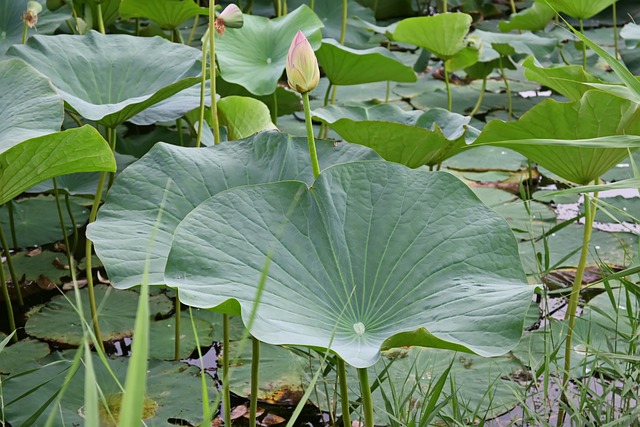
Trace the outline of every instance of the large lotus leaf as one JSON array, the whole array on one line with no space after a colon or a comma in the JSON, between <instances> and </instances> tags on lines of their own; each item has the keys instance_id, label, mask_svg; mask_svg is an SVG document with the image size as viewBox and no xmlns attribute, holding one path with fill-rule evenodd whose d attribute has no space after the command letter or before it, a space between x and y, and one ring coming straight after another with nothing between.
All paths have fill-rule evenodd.
<instances>
[{"instance_id":1,"label":"large lotus leaf","mask_svg":"<svg viewBox=\"0 0 640 427\"><path fill-rule=\"evenodd\" d=\"M466 46L464 42L466 36L469 31L472 19L470 15L459 13L447 13L426 17L407 18L399 22L393 33L393 38L395 41L413 44L432 52L441 59L446 60L452 57Z\"/></svg>"},{"instance_id":2,"label":"large lotus leaf","mask_svg":"<svg viewBox=\"0 0 640 427\"><path fill-rule=\"evenodd\" d=\"M352 85L383 81L416 82L416 75L412 68L399 62L389 50L380 47L363 50L352 49L341 45L336 41L331 39L324 39L321 46L316 55L326 75L333 85Z\"/></svg>"},{"instance_id":3,"label":"large lotus leaf","mask_svg":"<svg viewBox=\"0 0 640 427\"><path fill-rule=\"evenodd\" d=\"M521 11L515 14L510 15L509 21L503 21L498 24L500 31L507 32L514 30L523 30L536 31L544 29L548 23L552 20L555 15L555 11L543 0L535 0L533 4L528 8Z\"/></svg>"},{"instance_id":4,"label":"large lotus leaf","mask_svg":"<svg viewBox=\"0 0 640 427\"><path fill-rule=\"evenodd\" d=\"M566 180L583 185L599 177L627 156L629 149L634 150L640 147L640 107L635 103L603 92L589 91L578 102L562 103L551 100L544 101L527 112L515 123L492 121L486 125L475 144L490 144L509 148L519 152Z\"/></svg>"},{"instance_id":5,"label":"large lotus leaf","mask_svg":"<svg viewBox=\"0 0 640 427\"><path fill-rule=\"evenodd\" d=\"M105 35L93 31L83 36L74 35L34 36L25 45L13 46L9 51L10 55L18 56L47 76L61 93L66 103L84 117L109 127L114 127L137 114L146 108L199 82L201 52L197 49L173 43L159 37L147 38L116 34Z\"/></svg>"},{"instance_id":6,"label":"large lotus leaf","mask_svg":"<svg viewBox=\"0 0 640 427\"><path fill-rule=\"evenodd\" d=\"M597 14L614 3L615 0L546 0L548 4L559 12L565 13L577 19L587 19Z\"/></svg>"},{"instance_id":7,"label":"large lotus leaf","mask_svg":"<svg viewBox=\"0 0 640 427\"><path fill-rule=\"evenodd\" d=\"M208 9L200 7L190 0L121 0L119 8L120 15L122 19L137 18L147 18L157 23L163 28L172 30L185 21L198 15L208 15Z\"/></svg>"},{"instance_id":8,"label":"large lotus leaf","mask_svg":"<svg viewBox=\"0 0 640 427\"><path fill-rule=\"evenodd\" d=\"M628 23L621 29L620 33L620 37L626 40L625 41L627 48L632 49L636 47L640 41L640 25L633 23Z\"/></svg>"},{"instance_id":9,"label":"large lotus leaf","mask_svg":"<svg viewBox=\"0 0 640 427\"><path fill-rule=\"evenodd\" d=\"M546 57L554 51L559 43L556 38L542 37L529 32L518 34L504 34L477 30L473 32L472 36L479 39L482 43L481 52L479 60L482 62L488 62L497 59L501 56L505 56L513 54L519 54L532 55L538 58Z\"/></svg>"},{"instance_id":10,"label":"large lotus leaf","mask_svg":"<svg viewBox=\"0 0 640 427\"><path fill-rule=\"evenodd\" d=\"M525 76L530 80L535 81L558 92L572 101L577 101L581 99L584 94L593 88L583 83L603 83L603 81L586 72L582 66L576 65L561 66L549 68L539 67L533 57L528 57L522 64L525 69Z\"/></svg>"},{"instance_id":11,"label":"large lotus leaf","mask_svg":"<svg viewBox=\"0 0 640 427\"><path fill-rule=\"evenodd\" d=\"M278 129L272 122L268 107L260 101L255 98L236 96L222 98L218 104L218 112L221 124L227 127L228 140L236 140L248 137L261 131Z\"/></svg>"},{"instance_id":12,"label":"large lotus leaf","mask_svg":"<svg viewBox=\"0 0 640 427\"><path fill-rule=\"evenodd\" d=\"M75 304L74 296L58 295L30 316L25 326L26 334L54 343L76 346L80 345L83 335L83 329L76 308L71 304ZM130 337L133 333L139 294L133 291L117 291L106 286L100 285L94 288L97 305L103 304L109 308L99 312L99 322L103 340L107 341ZM172 301L162 294L149 297L151 319L157 315L166 316L173 307ZM80 290L81 294L82 308L85 319L91 319L89 297L87 288Z\"/></svg>"},{"instance_id":13,"label":"large lotus leaf","mask_svg":"<svg viewBox=\"0 0 640 427\"><path fill-rule=\"evenodd\" d=\"M54 411L53 425L85 425L84 410L85 370L81 366L70 382L58 407L53 400L62 387L74 357L72 350L61 353L54 353L35 363L24 364L20 372L33 368L33 372L3 380L4 406L5 419L15 426L28 425L44 425L50 412ZM149 407L145 413L151 416L145 420L145 425L157 427L172 427L176 425L200 425L202 421L202 411L201 388L205 380L210 400L215 400L217 389L212 378L201 379L199 368L187 366L180 362L166 362L151 359L147 369L147 400ZM95 353L91 353L97 383L103 392L112 412L119 412L121 389L112 376L112 371L120 384L124 384L130 358L107 359L110 370L106 368ZM114 426L118 424L111 421L101 403L101 426ZM27 419L42 407L43 411L27 423Z\"/></svg>"},{"instance_id":14,"label":"large lotus leaf","mask_svg":"<svg viewBox=\"0 0 640 427\"><path fill-rule=\"evenodd\" d=\"M64 116L63 101L52 86L49 80L30 66L17 59L0 61L0 85L2 89L0 96L0 152L4 152L11 147L28 139L48 134L60 130Z\"/></svg>"},{"instance_id":15,"label":"large lotus leaf","mask_svg":"<svg viewBox=\"0 0 640 427\"><path fill-rule=\"evenodd\" d=\"M13 202L14 223L18 246L23 248L55 242L62 239L63 235L59 221L55 200L53 196L43 196L24 199ZM88 219L89 209L71 202L71 211L78 224L82 224ZM10 235L8 208L4 206L0 207L0 224L3 228L6 236ZM73 226L66 209L63 209L63 216L65 223L65 232L70 234L73 230Z\"/></svg>"},{"instance_id":16,"label":"large lotus leaf","mask_svg":"<svg viewBox=\"0 0 640 427\"><path fill-rule=\"evenodd\" d=\"M16 145L0 154L0 206L38 183L59 175L80 172L107 171L114 172L116 168L114 156L108 144L96 129L86 124L85 126L34 138Z\"/></svg>"},{"instance_id":17,"label":"large lotus leaf","mask_svg":"<svg viewBox=\"0 0 640 427\"><path fill-rule=\"evenodd\" d=\"M431 166L439 164L446 159L455 155L467 148L467 129L470 118L435 107L424 113L419 111L404 112L399 107L384 104L365 109L360 107L338 107L332 106L314 111L314 117L325 122L344 139L349 142L367 146L373 149L385 159L414 168L425 165Z\"/></svg>"},{"instance_id":18,"label":"large lotus leaf","mask_svg":"<svg viewBox=\"0 0 640 427\"><path fill-rule=\"evenodd\" d=\"M308 146L306 138L294 138L272 130L241 141L223 143L214 147L203 149L184 148L159 143L145 156L122 173L115 181L110 191L105 204L100 210L97 221L89 226L87 232L106 268L113 286L127 288L141 283L146 257L145 249L155 227L156 220L166 190L166 201L151 255L149 284L164 284L163 274L174 231L178 224L186 215L203 201L219 192L236 186L292 179L302 180L311 183L313 178L308 156ZM379 158L372 150L355 145L341 144L335 147L329 141L318 141L317 145L320 164L323 168L347 161Z\"/></svg>"},{"instance_id":19,"label":"large lotus leaf","mask_svg":"<svg viewBox=\"0 0 640 427\"><path fill-rule=\"evenodd\" d=\"M200 106L200 95L201 85L197 84L186 89L147 108L130 119L131 122L138 125L149 125L161 122L173 121L181 117ZM210 82L207 81L205 87L205 94L204 103L208 108L211 104Z\"/></svg>"},{"instance_id":20,"label":"large lotus leaf","mask_svg":"<svg viewBox=\"0 0 640 427\"><path fill-rule=\"evenodd\" d=\"M264 17L249 15L244 16L245 21L242 28L226 32L224 36L219 38L216 44L216 53L221 75L228 82L240 84L255 95L268 95L273 93L284 70L289 47L298 30L302 30L315 50L320 46L321 35L318 30L324 25L309 7L303 5L285 16L271 20Z\"/></svg>"},{"instance_id":21,"label":"large lotus leaf","mask_svg":"<svg viewBox=\"0 0 640 427\"><path fill-rule=\"evenodd\" d=\"M99 30L100 28L98 21L99 12L102 16L102 19L105 27L108 27L117 20L119 13L119 5L122 0L73 0L72 4L76 11L76 13L82 17L86 23L88 28ZM100 13L98 10L100 7Z\"/></svg>"},{"instance_id":22,"label":"large lotus leaf","mask_svg":"<svg viewBox=\"0 0 640 427\"><path fill-rule=\"evenodd\" d=\"M267 105L272 114L277 114L278 116L289 115L302 110L302 103L300 95L287 87L279 86L273 94L262 96L256 96L242 86L232 83L227 82L218 76L216 86L216 90L219 96L223 97L232 96L242 96L251 97L259 100L266 105Z\"/></svg>"},{"instance_id":23,"label":"large lotus leaf","mask_svg":"<svg viewBox=\"0 0 640 427\"><path fill-rule=\"evenodd\" d=\"M27 9L28 0L0 0L0 56L4 55L6 51L11 45L21 43L24 26L22 15ZM54 32L65 20L70 18L70 13L68 8L61 8L54 12L49 11L45 4L46 0L36 0L44 7L38 16L37 31L38 34L49 34ZM34 34L36 30L28 30L28 35Z\"/></svg>"},{"instance_id":24,"label":"large lotus leaf","mask_svg":"<svg viewBox=\"0 0 640 427\"><path fill-rule=\"evenodd\" d=\"M245 324L255 301L256 289L265 270L266 288L257 308L257 319L250 333L266 343L329 347L354 367L368 367L378 360L382 344L391 337L397 345L412 345L417 340L421 345L471 351L487 356L505 353L518 342L534 287L528 286L518 257L515 239L504 219L482 204L467 186L448 173L413 170L393 163L370 161L337 165L322 172L310 189L306 183L291 181L234 188L211 197L191 212L176 229L164 277L169 286L178 288L181 302L198 307L216 307L231 301L239 302ZM268 255L272 257L267 272L265 262ZM195 257L193 248L201 248Z\"/></svg>"}]
</instances>

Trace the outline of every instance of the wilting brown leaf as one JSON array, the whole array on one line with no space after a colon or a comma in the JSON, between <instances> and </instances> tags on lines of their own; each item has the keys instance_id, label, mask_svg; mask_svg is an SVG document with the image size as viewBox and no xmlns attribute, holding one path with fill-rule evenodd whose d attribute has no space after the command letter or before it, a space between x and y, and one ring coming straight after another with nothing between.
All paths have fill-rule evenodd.
<instances>
[{"instance_id":1,"label":"wilting brown leaf","mask_svg":"<svg viewBox=\"0 0 640 427\"><path fill-rule=\"evenodd\" d=\"M272 404L287 405L297 405L303 397L304 393L302 390L293 390L287 387L283 387L264 399L268 403Z\"/></svg>"},{"instance_id":2,"label":"wilting brown leaf","mask_svg":"<svg viewBox=\"0 0 640 427\"><path fill-rule=\"evenodd\" d=\"M56 287L55 283L52 280L45 276L41 274L37 279L37 283L38 287L42 289L47 291L55 289Z\"/></svg>"},{"instance_id":3,"label":"wilting brown leaf","mask_svg":"<svg viewBox=\"0 0 640 427\"><path fill-rule=\"evenodd\" d=\"M33 257L41 254L43 250L41 247L36 247L38 248L35 248L26 252L25 256L29 257Z\"/></svg>"},{"instance_id":4,"label":"wilting brown leaf","mask_svg":"<svg viewBox=\"0 0 640 427\"><path fill-rule=\"evenodd\" d=\"M264 417L260 423L263 426L270 426L280 424L286 421L285 418L279 416L274 414L269 413Z\"/></svg>"},{"instance_id":5,"label":"wilting brown leaf","mask_svg":"<svg viewBox=\"0 0 640 427\"><path fill-rule=\"evenodd\" d=\"M240 405L235 407L234 407L231 412L231 420L234 420L244 416L248 413L248 409L246 405Z\"/></svg>"}]
</instances>

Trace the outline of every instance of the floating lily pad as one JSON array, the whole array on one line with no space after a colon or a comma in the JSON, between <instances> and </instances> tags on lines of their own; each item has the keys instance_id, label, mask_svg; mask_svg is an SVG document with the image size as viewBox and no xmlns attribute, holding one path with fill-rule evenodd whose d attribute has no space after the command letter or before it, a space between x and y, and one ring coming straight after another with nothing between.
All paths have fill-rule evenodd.
<instances>
[{"instance_id":1,"label":"floating lily pad","mask_svg":"<svg viewBox=\"0 0 640 427\"><path fill-rule=\"evenodd\" d=\"M560 103L553 100L546 100L531 109L515 123L508 123L493 121L487 124L474 144L488 144L506 147L517 151L565 179L575 183L584 185L599 177L628 155L629 150L635 150L640 147L640 109L636 103L602 92L589 91L579 101L570 103Z\"/></svg>"},{"instance_id":2,"label":"floating lily pad","mask_svg":"<svg viewBox=\"0 0 640 427\"><path fill-rule=\"evenodd\" d=\"M68 105L84 117L109 127L114 127L139 113L150 106L199 82L201 52L197 49L173 43L159 37L148 38L117 34L105 35L92 31L86 35L58 35L54 37L36 36L30 38L26 45L14 46L9 50L9 55L17 56L49 77Z\"/></svg>"},{"instance_id":3,"label":"floating lily pad","mask_svg":"<svg viewBox=\"0 0 640 427\"><path fill-rule=\"evenodd\" d=\"M611 223L628 222L640 222L640 198L636 197L630 197L617 196L604 198L599 200L599 207L596 213L595 220L599 222ZM579 210L584 211L584 207L582 204Z\"/></svg>"},{"instance_id":4,"label":"floating lily pad","mask_svg":"<svg viewBox=\"0 0 640 427\"><path fill-rule=\"evenodd\" d=\"M29 339L25 339L6 347L0 351L0 374L11 374L22 370L26 364L46 356L50 353L49 345L40 341Z\"/></svg>"},{"instance_id":5,"label":"floating lily pad","mask_svg":"<svg viewBox=\"0 0 640 427\"><path fill-rule=\"evenodd\" d=\"M78 314L71 304L75 304L74 294L63 294L55 297L43 307L31 315L25 326L26 332L30 335L51 342L76 346L80 345L83 335L83 331ZM99 322L103 340L107 341L130 337L133 332L139 293L132 291L117 291L106 286L98 285L95 289L96 305L108 304L109 309L99 312ZM172 302L165 296L161 294L149 297L151 319L156 315L167 315L172 308ZM85 319L90 321L91 317L89 305L88 289L80 289L81 294L82 308Z\"/></svg>"},{"instance_id":6,"label":"floating lily pad","mask_svg":"<svg viewBox=\"0 0 640 427\"><path fill-rule=\"evenodd\" d=\"M3 394L12 398L4 400L4 418L13 425L23 425L31 415L42 408L43 412L32 420L37 425L42 425L52 411L56 414L53 419L54 425L84 425L83 409L84 405L84 367L80 368L72 378L58 408L51 399L60 391L74 356L71 351L60 353L54 353L35 364L29 364L29 368L39 368L30 374L3 380ZM144 420L148 426L170 427L180 423L184 425L199 425L202 421L201 378L197 367L188 367L182 362L166 362L151 359L149 362L147 374L147 397L148 406L145 412L149 417ZM119 409L121 390L97 356L91 354L97 381L112 411ZM108 359L109 366L120 383L124 384L129 360L128 358ZM212 378L205 378L209 398L213 400L218 392ZM105 409L101 406L101 425L108 426L118 425L109 418Z\"/></svg>"},{"instance_id":7,"label":"floating lily pad","mask_svg":"<svg viewBox=\"0 0 640 427\"><path fill-rule=\"evenodd\" d=\"M211 197L191 212L176 229L164 277L169 286L178 288L182 302L197 307L215 307L238 300L246 324L267 255L272 254L264 296L258 307L258 321L250 332L266 343L327 347L332 339L331 349L356 368L375 364L384 346L419 345L471 351L484 355L502 354L517 342L534 287L528 286L517 257L514 237L505 221L480 203L467 186L448 173L430 173L387 162L354 162L325 169L310 189L302 182L291 181L234 188ZM193 257L193 247L205 248L206 256ZM223 237L229 243L223 248L212 244ZM300 298L300 304L290 304L291 298Z\"/></svg>"},{"instance_id":8,"label":"floating lily pad","mask_svg":"<svg viewBox=\"0 0 640 427\"><path fill-rule=\"evenodd\" d=\"M20 278L24 277L28 281L37 281L42 277L56 284L61 284L60 279L65 276L70 276L70 271L64 268L68 262L65 253L47 251L43 251L36 255L32 255L26 252L21 252L12 256L12 259L17 276Z\"/></svg>"},{"instance_id":9,"label":"floating lily pad","mask_svg":"<svg viewBox=\"0 0 640 427\"><path fill-rule=\"evenodd\" d=\"M13 203L14 219L18 245L23 248L55 242L63 238L54 196L40 196L39 197L20 200ZM71 205L73 214L78 224L82 224L88 219L89 210L83 206L73 203ZM0 207L0 224L4 229L5 235L10 236L8 208L5 206ZM65 220L66 232L70 234L73 230L72 223L66 210L63 209L63 216Z\"/></svg>"},{"instance_id":10,"label":"floating lily pad","mask_svg":"<svg viewBox=\"0 0 640 427\"><path fill-rule=\"evenodd\" d=\"M251 92L257 95L268 95L273 93L284 70L289 47L298 30L303 32L313 47L317 49L320 44L321 35L318 30L324 25L308 6L303 5L285 16L271 20L262 16L245 15L243 28L226 32L224 36L218 38L216 45L216 53L221 75L226 81L242 85Z\"/></svg>"},{"instance_id":11,"label":"floating lily pad","mask_svg":"<svg viewBox=\"0 0 640 427\"><path fill-rule=\"evenodd\" d=\"M520 170L527 162L526 157L512 150L499 147L482 146L476 148L472 151L463 152L456 156L446 160L443 164L447 167L452 169L461 170L480 171L497 170L515 171Z\"/></svg>"},{"instance_id":12,"label":"floating lily pad","mask_svg":"<svg viewBox=\"0 0 640 427\"><path fill-rule=\"evenodd\" d=\"M0 132L2 136L0 143L0 152L4 152L11 147L26 140L55 132L61 129L64 114L62 99L55 90L48 79L32 67L17 59L9 59L0 62L0 85L3 89L0 95ZM2 2L8 5L14 2ZM22 102L14 102L18 99Z\"/></svg>"},{"instance_id":13,"label":"floating lily pad","mask_svg":"<svg viewBox=\"0 0 640 427\"><path fill-rule=\"evenodd\" d=\"M469 126L470 118L441 109L432 109L426 112L413 111L407 112L386 103L369 108L330 106L326 108L314 110L313 116L326 123L342 137L349 142L367 146L373 149L385 159L414 168L425 165L433 166L463 151L478 132Z\"/></svg>"},{"instance_id":14,"label":"floating lily pad","mask_svg":"<svg viewBox=\"0 0 640 427\"><path fill-rule=\"evenodd\" d=\"M150 322L149 338L150 342L149 353L149 357L164 360L174 360L175 354L175 322L176 318L175 315L169 318ZM190 356L196 348L196 341L193 332L193 326L188 311L181 311L180 359L184 359ZM200 318L194 317L193 321L198 334L198 341L201 347L207 347L213 344L213 324Z\"/></svg>"},{"instance_id":15,"label":"floating lily pad","mask_svg":"<svg viewBox=\"0 0 640 427\"><path fill-rule=\"evenodd\" d=\"M113 285L119 288L127 288L140 284L147 256L146 249L153 230L157 228L151 259L149 282L153 284L164 284L164 269L174 231L180 221L194 208L212 195L235 186L292 179L301 179L312 182L312 175L306 138L293 138L279 132L269 131L244 140L225 143L205 149L184 148L159 143L144 157L126 170L117 178L109 193L106 203L100 210L97 221L89 226L87 233L93 242L97 253L103 261ZM321 167L326 167L343 162L379 158L372 150L357 145L343 144L336 147L329 141L318 141L318 154ZM167 196L161 223L156 226L156 219L166 191Z\"/></svg>"}]
</instances>

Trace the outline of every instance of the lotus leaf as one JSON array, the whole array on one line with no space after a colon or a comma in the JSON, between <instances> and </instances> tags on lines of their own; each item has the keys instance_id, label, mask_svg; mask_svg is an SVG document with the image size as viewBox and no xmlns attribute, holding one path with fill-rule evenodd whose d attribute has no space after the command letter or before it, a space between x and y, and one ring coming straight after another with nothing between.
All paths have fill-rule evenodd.
<instances>
[{"instance_id":1,"label":"lotus leaf","mask_svg":"<svg viewBox=\"0 0 640 427\"><path fill-rule=\"evenodd\" d=\"M446 60L451 58L466 46L464 41L469 31L472 20L470 15L459 13L446 13L427 17L408 18L399 22L393 33L393 38L395 41L413 44L432 52L441 59Z\"/></svg>"},{"instance_id":2,"label":"lotus leaf","mask_svg":"<svg viewBox=\"0 0 640 427\"><path fill-rule=\"evenodd\" d=\"M326 75L333 85L352 85L383 81L416 82L416 76L412 68L403 64L396 59L390 51L381 47L363 50L357 50L346 47L331 39L324 39L320 48L317 52L318 59Z\"/></svg>"},{"instance_id":3,"label":"lotus leaf","mask_svg":"<svg viewBox=\"0 0 640 427\"><path fill-rule=\"evenodd\" d=\"M315 49L319 48L321 36L319 29L324 25L309 7L303 5L285 16L271 20L260 16L246 15L244 24L242 28L227 32L216 42L216 53L221 75L226 81L244 86L248 90L256 95L270 95L276 90L277 84L285 68L286 58L290 44L298 30L302 31Z\"/></svg>"},{"instance_id":4,"label":"lotus leaf","mask_svg":"<svg viewBox=\"0 0 640 427\"><path fill-rule=\"evenodd\" d=\"M216 307L238 301L246 325L268 255L270 259L263 298L257 307L257 319L250 333L266 343L329 347L354 367L369 367L380 358L380 349L389 338L397 345L418 345L472 351L485 356L503 354L517 343L534 288L528 285L516 253L516 242L505 220L483 205L465 184L446 172L430 173L387 162L368 161L334 166L323 171L310 189L306 183L295 181L240 187L210 197L190 213L176 229L165 273L166 284L179 290L181 302L198 307ZM207 256L193 256L195 247L201 248Z\"/></svg>"},{"instance_id":5,"label":"lotus leaf","mask_svg":"<svg viewBox=\"0 0 640 427\"><path fill-rule=\"evenodd\" d=\"M139 113L143 110L199 82L201 52L197 49L172 43L159 37L146 38L115 34L105 35L92 31L84 36L70 35L34 36L24 45L10 47L9 54L19 57L49 77L68 105L84 117L109 127L114 127Z\"/></svg>"},{"instance_id":6,"label":"lotus leaf","mask_svg":"<svg viewBox=\"0 0 640 427\"><path fill-rule=\"evenodd\" d=\"M634 151L640 147L640 109L636 103L602 92L588 91L578 102L562 103L551 100L544 101L527 112L515 123L492 121L482 131L475 144L489 144L509 148L517 151L563 178L577 184L585 185L602 175L628 155L628 150Z\"/></svg>"},{"instance_id":7,"label":"lotus leaf","mask_svg":"<svg viewBox=\"0 0 640 427\"><path fill-rule=\"evenodd\" d=\"M253 98L236 96L230 96L222 99L218 104L218 111L220 123L227 127L228 140L236 140L248 137L265 130L274 130L278 128L271 121L269 109L265 104L258 100Z\"/></svg>"},{"instance_id":8,"label":"lotus leaf","mask_svg":"<svg viewBox=\"0 0 640 427\"><path fill-rule=\"evenodd\" d=\"M488 62L497 59L501 56L508 56L514 54L532 55L538 58L546 57L554 51L558 45L558 40L554 38L542 37L529 32L521 34L502 34L479 30L473 32L472 36L479 39L482 43L481 52L479 60L482 62Z\"/></svg>"},{"instance_id":9,"label":"lotus leaf","mask_svg":"<svg viewBox=\"0 0 640 427\"><path fill-rule=\"evenodd\" d=\"M185 21L198 15L208 15L208 9L200 7L190 0L121 0L119 8L120 15L123 19L136 18L147 18L156 22L163 28L172 30Z\"/></svg>"},{"instance_id":10,"label":"lotus leaf","mask_svg":"<svg viewBox=\"0 0 640 427\"><path fill-rule=\"evenodd\" d=\"M115 181L95 223L90 225L87 232L106 268L113 286L120 288L128 288L141 283L146 257L145 249L154 228L159 209L166 191L166 203L153 248L149 278L149 284L164 284L164 270L174 231L180 221L193 209L212 195L236 186L292 179L313 182L306 138L294 138L272 130L241 141L230 142L204 149L183 148L161 143L156 145L149 153L122 173ZM380 159L371 149L355 145L342 144L335 147L329 141L318 141L318 155L322 168L343 162L366 159Z\"/></svg>"},{"instance_id":11,"label":"lotus leaf","mask_svg":"<svg viewBox=\"0 0 640 427\"><path fill-rule=\"evenodd\" d=\"M614 3L615 0L544 0L549 5L554 8L559 12L565 13L577 19L587 19L592 17L600 12Z\"/></svg>"},{"instance_id":12,"label":"lotus leaf","mask_svg":"<svg viewBox=\"0 0 640 427\"><path fill-rule=\"evenodd\" d=\"M416 111L406 112L392 105L382 104L367 109L358 107L341 107L331 106L313 111L314 117L323 121L347 141L367 146L373 149L385 159L414 168L425 165L434 166L455 155L467 148L467 138L472 139L478 132L468 126L470 118L438 108L433 108L426 112Z\"/></svg>"},{"instance_id":13,"label":"lotus leaf","mask_svg":"<svg viewBox=\"0 0 640 427\"><path fill-rule=\"evenodd\" d=\"M25 364L47 356L50 352L49 346L47 344L40 341L30 339L26 339L5 348L0 351L0 374L9 374L24 369Z\"/></svg>"},{"instance_id":14,"label":"lotus leaf","mask_svg":"<svg viewBox=\"0 0 640 427\"><path fill-rule=\"evenodd\" d=\"M529 79L548 87L565 96L572 101L578 101L586 92L593 88L583 83L601 83L603 81L586 72L582 66L573 65L548 68L544 68L536 65L536 61L533 57L529 57L522 64L525 69L525 76Z\"/></svg>"},{"instance_id":15,"label":"lotus leaf","mask_svg":"<svg viewBox=\"0 0 640 427\"><path fill-rule=\"evenodd\" d=\"M531 6L524 10L510 16L510 20L505 22L500 22L498 25L501 32L508 32L514 30L525 30L534 31L543 30L555 15L555 11L543 0L535 0Z\"/></svg>"}]
</instances>

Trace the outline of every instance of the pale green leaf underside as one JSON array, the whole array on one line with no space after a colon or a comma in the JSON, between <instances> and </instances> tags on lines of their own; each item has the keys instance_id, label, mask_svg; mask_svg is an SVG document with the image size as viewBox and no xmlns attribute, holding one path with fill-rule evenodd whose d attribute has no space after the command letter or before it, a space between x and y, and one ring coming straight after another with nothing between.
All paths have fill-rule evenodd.
<instances>
[{"instance_id":1,"label":"pale green leaf underside","mask_svg":"<svg viewBox=\"0 0 640 427\"><path fill-rule=\"evenodd\" d=\"M68 105L84 117L110 127L114 127L150 106L199 82L201 52L197 49L173 43L159 37L146 38L115 34L105 35L93 31L83 36L74 35L34 36L25 44L11 47L8 54L19 57L49 77Z\"/></svg>"},{"instance_id":2,"label":"pale green leaf underside","mask_svg":"<svg viewBox=\"0 0 640 427\"><path fill-rule=\"evenodd\" d=\"M146 251L166 189L166 202L150 256L149 284L164 284L164 270L175 228L186 215L202 202L217 193L236 186L293 179L301 180L311 183L313 179L306 138L294 138L279 132L271 131L259 134L246 140L229 142L205 149L185 148L159 143L150 152L119 175L109 192L105 205L100 209L97 221L88 227L87 234L93 241L96 252L104 264L112 284L118 288L127 288L141 284L146 257ZM323 168L348 161L380 158L372 150L357 145L341 144L335 147L329 141L317 141L320 166Z\"/></svg>"},{"instance_id":3,"label":"pale green leaf underside","mask_svg":"<svg viewBox=\"0 0 640 427\"><path fill-rule=\"evenodd\" d=\"M464 39L469 31L472 20L472 16L462 13L448 13L425 17L407 18L398 23L393 32L393 40L400 42L409 43L424 48L433 53L441 59L446 60L452 57L465 47Z\"/></svg>"},{"instance_id":4,"label":"pale green leaf underside","mask_svg":"<svg viewBox=\"0 0 640 427\"><path fill-rule=\"evenodd\" d=\"M362 368L376 363L385 339L424 327L431 335L430 346L470 350L486 356L505 353L518 342L534 287L527 284L517 253L516 241L505 220L482 204L467 186L448 173L417 171L389 162L371 161L338 165L323 171L310 189L305 183L293 181L234 188L208 199L190 213L177 228L165 271L167 285L178 288L182 302L199 307L216 307L230 300L238 300L246 324L267 255L273 253L263 296L257 308L257 320L250 333L262 341L274 344L293 344L328 347L333 335L332 349L351 365ZM398 344L411 346L415 342L409 337Z\"/></svg>"},{"instance_id":5,"label":"pale green leaf underside","mask_svg":"<svg viewBox=\"0 0 640 427\"><path fill-rule=\"evenodd\" d=\"M120 15L122 19L139 18L147 18L158 23L162 28L173 29L185 21L198 15L208 15L208 9L199 7L193 1L187 0L121 0L119 8Z\"/></svg>"},{"instance_id":6,"label":"pale green leaf underside","mask_svg":"<svg viewBox=\"0 0 640 427\"><path fill-rule=\"evenodd\" d=\"M586 19L590 18L603 10L613 4L614 0L544 0L549 5L558 11L569 15L577 19Z\"/></svg>"},{"instance_id":7,"label":"pale green leaf underside","mask_svg":"<svg viewBox=\"0 0 640 427\"><path fill-rule=\"evenodd\" d=\"M19 144L0 154L0 206L33 186L48 179L61 175L79 172L115 171L116 165L113 154L108 144L95 128L85 124L85 126L30 139Z\"/></svg>"},{"instance_id":8,"label":"pale green leaf underside","mask_svg":"<svg viewBox=\"0 0 640 427\"><path fill-rule=\"evenodd\" d=\"M218 113L221 124L227 127L228 137L229 140L236 140L248 137L259 132L266 130L273 130L277 129L271 120L270 112L267 106L259 100L250 97L234 96L230 96L221 99L218 103Z\"/></svg>"}]
</instances>

